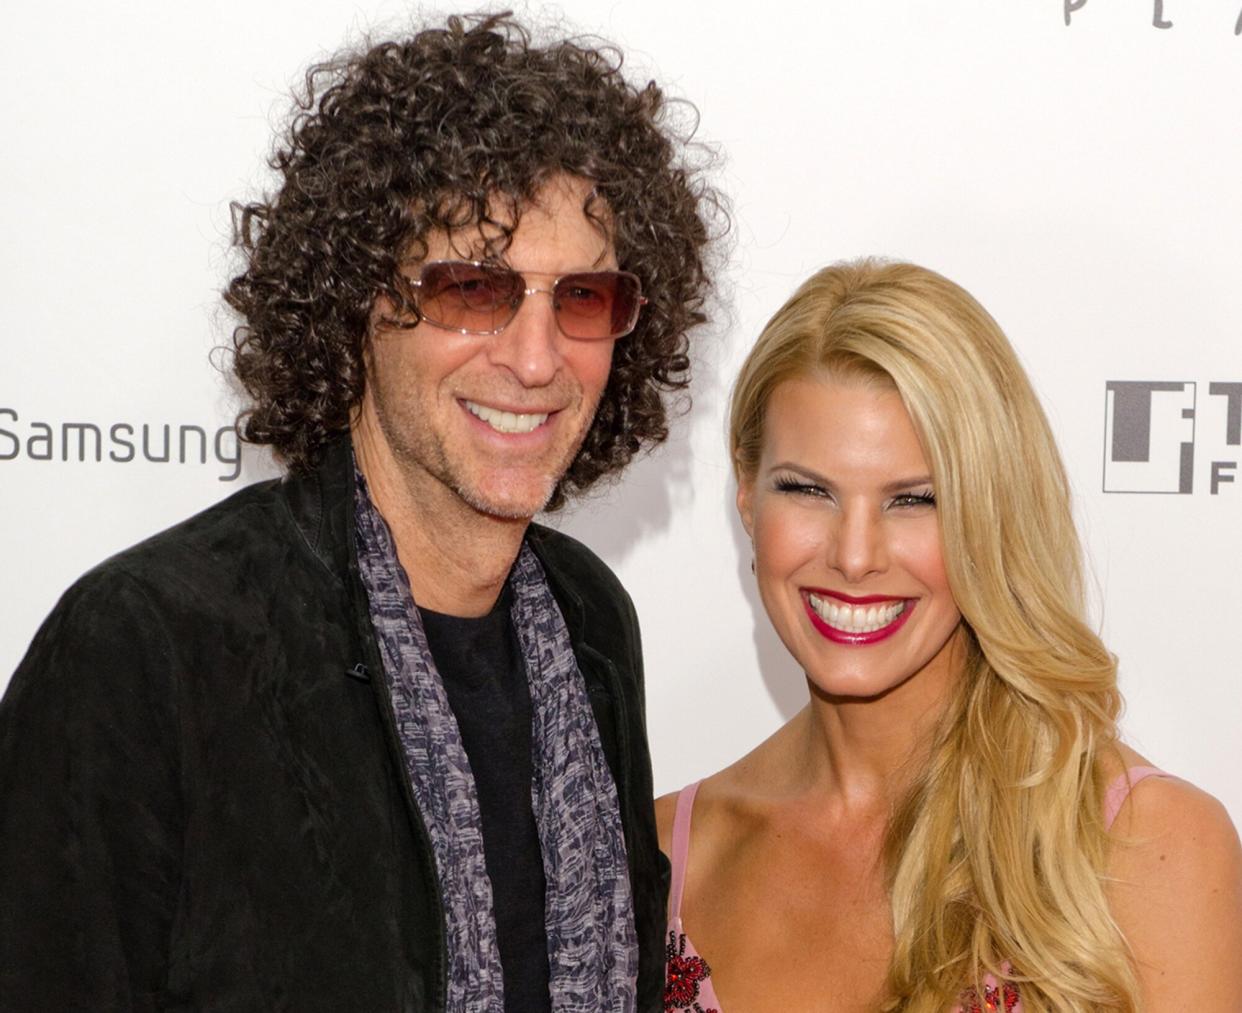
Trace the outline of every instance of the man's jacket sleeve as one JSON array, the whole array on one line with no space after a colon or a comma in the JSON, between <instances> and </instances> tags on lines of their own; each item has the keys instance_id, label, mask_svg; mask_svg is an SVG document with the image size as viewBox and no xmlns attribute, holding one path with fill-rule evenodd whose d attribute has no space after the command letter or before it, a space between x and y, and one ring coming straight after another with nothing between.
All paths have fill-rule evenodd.
<instances>
[{"instance_id":1,"label":"man's jacket sleeve","mask_svg":"<svg viewBox=\"0 0 1242 1013\"><path fill-rule=\"evenodd\" d=\"M67 593L40 629L0 704L0 1011L159 1009L168 971L168 942L179 889L182 820L172 659L175 651L164 632L166 625L141 586L122 572L92 572Z\"/></svg>"}]
</instances>

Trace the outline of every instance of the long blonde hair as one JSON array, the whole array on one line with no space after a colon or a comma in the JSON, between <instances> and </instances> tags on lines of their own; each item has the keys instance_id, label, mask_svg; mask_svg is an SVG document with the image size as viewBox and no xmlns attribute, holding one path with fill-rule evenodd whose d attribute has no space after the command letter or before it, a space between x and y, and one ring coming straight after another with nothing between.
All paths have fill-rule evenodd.
<instances>
[{"instance_id":1,"label":"long blonde hair","mask_svg":"<svg viewBox=\"0 0 1242 1013\"><path fill-rule=\"evenodd\" d=\"M963 289L932 271L910 264L865 260L829 266L807 280L768 323L742 369L732 397L730 443L739 479L753 478L762 448L765 411L773 391L783 380L806 375L860 375L892 384L902 397L932 469L946 572L968 632L965 665L932 744L932 757L893 814L884 846L895 940L884 1010L941 1013L987 972L1018 982L1026 1011L1136 1010L1139 986L1124 941L1109 913L1102 884L1107 850L1101 756L1115 747L1119 702L1115 660L1086 623L1079 541L1072 518L1067 480L1050 428L1016 355L992 317Z\"/></svg>"}]
</instances>

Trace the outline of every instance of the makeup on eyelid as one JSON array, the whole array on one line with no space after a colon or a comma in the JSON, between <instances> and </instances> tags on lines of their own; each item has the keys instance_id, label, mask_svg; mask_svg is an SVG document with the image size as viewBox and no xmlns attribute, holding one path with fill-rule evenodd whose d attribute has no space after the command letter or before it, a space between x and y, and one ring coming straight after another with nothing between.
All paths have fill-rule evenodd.
<instances>
[{"instance_id":1,"label":"makeup on eyelid","mask_svg":"<svg viewBox=\"0 0 1242 1013\"><path fill-rule=\"evenodd\" d=\"M827 496L829 491L825 486L796 476L781 474L777 474L773 479L773 488L779 492L812 496ZM907 505L919 505L934 506L936 502L935 492L928 488L920 488L925 482L914 482L909 484L908 491L894 492L893 499L911 501ZM830 486L831 482L824 485Z\"/></svg>"}]
</instances>

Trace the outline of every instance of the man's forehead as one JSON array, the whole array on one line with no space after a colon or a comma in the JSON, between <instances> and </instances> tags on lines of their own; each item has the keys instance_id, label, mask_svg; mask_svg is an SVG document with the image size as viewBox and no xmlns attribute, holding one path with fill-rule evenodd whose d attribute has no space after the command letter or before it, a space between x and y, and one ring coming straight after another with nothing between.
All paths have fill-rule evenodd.
<instances>
[{"instance_id":1,"label":"man's forehead","mask_svg":"<svg viewBox=\"0 0 1242 1013\"><path fill-rule=\"evenodd\" d=\"M506 194L496 194L489 202L486 216L447 229L433 229L426 236L427 259L506 260L511 248L530 244L573 247L592 264L602 263L613 255L610 209L588 180L569 176L556 176L539 189L533 199L523 201Z\"/></svg>"}]
</instances>

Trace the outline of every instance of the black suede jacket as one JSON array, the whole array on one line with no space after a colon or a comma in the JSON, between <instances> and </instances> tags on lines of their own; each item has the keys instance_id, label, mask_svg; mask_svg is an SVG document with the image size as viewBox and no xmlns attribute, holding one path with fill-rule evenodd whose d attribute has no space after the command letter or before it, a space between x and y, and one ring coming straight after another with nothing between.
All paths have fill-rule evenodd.
<instances>
[{"instance_id":1,"label":"black suede jacket","mask_svg":"<svg viewBox=\"0 0 1242 1013\"><path fill-rule=\"evenodd\" d=\"M0 1008L6 1011L135 1010L443 1011L445 1005L446 959L443 914L430 844L408 784L354 551L351 458L343 440L310 477L261 483L102 564L71 587L41 628L0 704ZM532 524L528 535L563 611L620 796L640 947L639 1010L660 1010L668 867L656 843L637 622L630 599L599 558L569 537Z\"/></svg>"}]
</instances>

